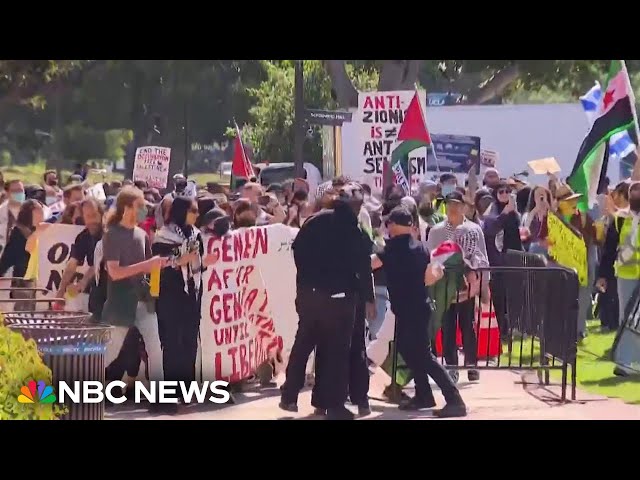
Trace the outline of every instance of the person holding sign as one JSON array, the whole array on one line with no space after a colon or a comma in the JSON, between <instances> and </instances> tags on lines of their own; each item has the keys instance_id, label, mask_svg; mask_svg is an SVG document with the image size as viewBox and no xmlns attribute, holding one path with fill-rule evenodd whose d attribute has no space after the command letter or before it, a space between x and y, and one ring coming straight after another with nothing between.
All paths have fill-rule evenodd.
<instances>
[{"instance_id":1,"label":"person holding sign","mask_svg":"<svg viewBox=\"0 0 640 480\"><path fill-rule=\"evenodd\" d=\"M218 259L217 255L204 255L204 246L200 232L195 226L198 215L198 207L195 199L177 196L173 201L168 217L168 223L155 234L152 250L153 254L168 258L168 264L162 269L160 277L160 289L156 304L165 380L195 382L195 369L201 313L202 285L202 274L208 266L213 265ZM177 404L166 405L174 414L177 410Z\"/></svg>"},{"instance_id":2,"label":"person holding sign","mask_svg":"<svg viewBox=\"0 0 640 480\"><path fill-rule=\"evenodd\" d=\"M627 306L640 283L640 182L632 182L629 188L629 211L622 210L617 213L607 231L602 257L598 270L598 280L595 284L600 291L606 291L609 287L607 279L615 276L617 280L619 307L619 322L622 327L626 320L625 314ZM614 360L617 365L614 370L615 375L625 377L638 372L632 368L633 353L635 348L633 340L629 336L634 334L622 329L617 346L614 350Z\"/></svg>"}]
</instances>

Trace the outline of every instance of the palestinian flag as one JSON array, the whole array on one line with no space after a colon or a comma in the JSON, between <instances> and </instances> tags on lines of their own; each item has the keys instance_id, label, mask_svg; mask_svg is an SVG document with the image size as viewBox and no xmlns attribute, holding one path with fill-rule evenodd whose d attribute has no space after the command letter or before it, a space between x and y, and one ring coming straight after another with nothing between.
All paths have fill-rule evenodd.
<instances>
[{"instance_id":1,"label":"palestinian flag","mask_svg":"<svg viewBox=\"0 0 640 480\"><path fill-rule=\"evenodd\" d=\"M608 145L611 137L621 132L629 131L632 141L637 145L635 109L635 100L624 60L612 60L603 95L596 110L595 119L579 150L575 164L567 182L575 192L583 194L578 206L581 211L585 212L594 204L600 182L606 174L608 158Z\"/></svg>"},{"instance_id":2,"label":"palestinian flag","mask_svg":"<svg viewBox=\"0 0 640 480\"><path fill-rule=\"evenodd\" d=\"M236 137L234 141L234 155L232 163L232 170L231 174L230 187L232 190L236 188L237 179L244 179L248 182L255 174L252 165L246 154L246 152L242 142L240 129L235 124L236 132Z\"/></svg>"},{"instance_id":3,"label":"palestinian flag","mask_svg":"<svg viewBox=\"0 0 640 480\"><path fill-rule=\"evenodd\" d=\"M413 150L431 145L431 139L430 134L427 128L425 116L419 98L417 90L406 112L405 117L396 139L397 144L391 156L391 169L395 178L395 183L402 186L408 196L411 189L410 183L409 155Z\"/></svg>"},{"instance_id":4,"label":"palestinian flag","mask_svg":"<svg viewBox=\"0 0 640 480\"><path fill-rule=\"evenodd\" d=\"M443 278L430 287L430 297L435 304L435 309L431 314L430 330L431 340L434 340L438 331L441 327L443 318L445 313L453 302L457 299L458 292L463 285L464 265L464 261L461 247L456 243L452 241L445 241L431 252L431 262L443 265L445 269L445 274Z\"/></svg>"}]
</instances>

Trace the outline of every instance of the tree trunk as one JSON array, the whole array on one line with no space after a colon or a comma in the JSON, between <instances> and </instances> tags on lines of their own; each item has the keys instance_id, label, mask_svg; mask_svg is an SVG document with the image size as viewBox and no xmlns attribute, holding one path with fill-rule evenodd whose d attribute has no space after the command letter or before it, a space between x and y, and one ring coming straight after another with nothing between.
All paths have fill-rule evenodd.
<instances>
[{"instance_id":1,"label":"tree trunk","mask_svg":"<svg viewBox=\"0 0 640 480\"><path fill-rule=\"evenodd\" d=\"M419 68L422 60L385 60L382 65L379 78L378 91L407 90L411 90L415 88L415 84L417 80Z\"/></svg>"},{"instance_id":2,"label":"tree trunk","mask_svg":"<svg viewBox=\"0 0 640 480\"><path fill-rule=\"evenodd\" d=\"M497 97L501 96L504 92L513 82L519 78L520 72L518 65L511 65L499 71L478 87L467 94L467 104L472 104L479 105L484 104Z\"/></svg>"},{"instance_id":3,"label":"tree trunk","mask_svg":"<svg viewBox=\"0 0 640 480\"><path fill-rule=\"evenodd\" d=\"M334 96L340 107L345 108L357 107L358 99L358 92L353 84L346 71L345 60L325 60L324 65L331 80L332 84L332 93Z\"/></svg>"}]
</instances>

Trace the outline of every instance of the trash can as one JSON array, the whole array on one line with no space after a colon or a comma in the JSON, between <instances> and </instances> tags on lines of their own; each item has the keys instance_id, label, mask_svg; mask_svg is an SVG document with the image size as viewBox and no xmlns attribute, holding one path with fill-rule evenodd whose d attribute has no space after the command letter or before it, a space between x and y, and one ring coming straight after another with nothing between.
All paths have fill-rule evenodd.
<instances>
[{"instance_id":1,"label":"trash can","mask_svg":"<svg viewBox=\"0 0 640 480\"><path fill-rule=\"evenodd\" d=\"M75 381L98 381L105 384L105 357L106 347L110 339L111 325L88 323L91 314L80 312L31 311L29 312L14 312L4 314L6 327L22 334L27 339L32 339L36 342L38 350L43 356L44 363L51 369L54 389L58 386L58 382L63 381L73 387ZM65 399L66 414L61 418L65 420L102 420L104 416L104 403L78 404L71 403L69 399Z\"/></svg>"}]
</instances>

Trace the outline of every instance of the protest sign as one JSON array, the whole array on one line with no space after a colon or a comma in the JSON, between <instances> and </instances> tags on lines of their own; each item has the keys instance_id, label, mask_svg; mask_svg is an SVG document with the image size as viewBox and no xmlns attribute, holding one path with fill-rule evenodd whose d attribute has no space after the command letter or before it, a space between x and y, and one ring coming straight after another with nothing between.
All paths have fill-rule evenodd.
<instances>
[{"instance_id":1,"label":"protest sign","mask_svg":"<svg viewBox=\"0 0 640 480\"><path fill-rule=\"evenodd\" d=\"M497 151L485 149L481 149L480 157L481 159L481 165L486 167L495 168L498 163L499 155Z\"/></svg>"},{"instance_id":2,"label":"protest sign","mask_svg":"<svg viewBox=\"0 0 640 480\"><path fill-rule=\"evenodd\" d=\"M162 189L167 187L171 149L167 147L148 146L146 147L141 147L136 150L133 175L133 181L146 181L149 187L154 188Z\"/></svg>"},{"instance_id":3,"label":"protest sign","mask_svg":"<svg viewBox=\"0 0 640 480\"><path fill-rule=\"evenodd\" d=\"M541 159L527 162L529 166L535 174L540 174L542 175L550 173L552 174L560 172L561 168L554 157L550 157Z\"/></svg>"},{"instance_id":4,"label":"protest sign","mask_svg":"<svg viewBox=\"0 0 640 480\"><path fill-rule=\"evenodd\" d=\"M383 172L385 161L390 161L398 133L403 122L406 110L415 94L414 90L408 91L370 92L360 92L358 102L358 109L353 118L353 122L358 127L353 130L357 135L357 151L344 153L343 157L350 160L343 162L343 173L353 178L368 184L376 191L381 191L383 184ZM411 177L414 183L426 178L426 148L422 147L410 153ZM425 91L419 92L421 103L426 106L426 100Z\"/></svg>"},{"instance_id":5,"label":"protest sign","mask_svg":"<svg viewBox=\"0 0 640 480\"><path fill-rule=\"evenodd\" d=\"M59 224L53 224L42 233L38 240L38 268L37 285L40 288L45 288L53 293L48 295L54 295L59 288L64 270L70 257L71 249L76 237L85 228L81 226ZM73 283L80 281L89 268L86 262L77 267Z\"/></svg>"},{"instance_id":6,"label":"protest sign","mask_svg":"<svg viewBox=\"0 0 640 480\"><path fill-rule=\"evenodd\" d=\"M588 286L587 254L586 245L583 238L569 226L562 221L557 215L550 213L547 216L548 237L549 245L549 256L557 263L565 267L575 270L578 275L580 286Z\"/></svg>"},{"instance_id":7,"label":"protest sign","mask_svg":"<svg viewBox=\"0 0 640 480\"><path fill-rule=\"evenodd\" d=\"M295 266L291 249L297 230L284 225L271 225L237 230L222 238L208 236L203 239L207 253L219 253L219 261L205 272L204 279L200 333L201 342L200 353L203 380L225 380L235 383L253 374L259 365L282 349L284 358L291 349L297 328L298 317L295 308Z\"/></svg>"},{"instance_id":8,"label":"protest sign","mask_svg":"<svg viewBox=\"0 0 640 480\"><path fill-rule=\"evenodd\" d=\"M478 172L480 165L480 137L461 135L437 134L432 134L433 149L435 149L435 158L432 149L428 149L427 154L427 171L434 172L447 172L465 174L475 165Z\"/></svg>"},{"instance_id":9,"label":"protest sign","mask_svg":"<svg viewBox=\"0 0 640 480\"><path fill-rule=\"evenodd\" d=\"M86 190L86 194L94 198L99 201L103 202L106 201L106 197L103 185L103 183L99 183L95 185Z\"/></svg>"}]
</instances>

